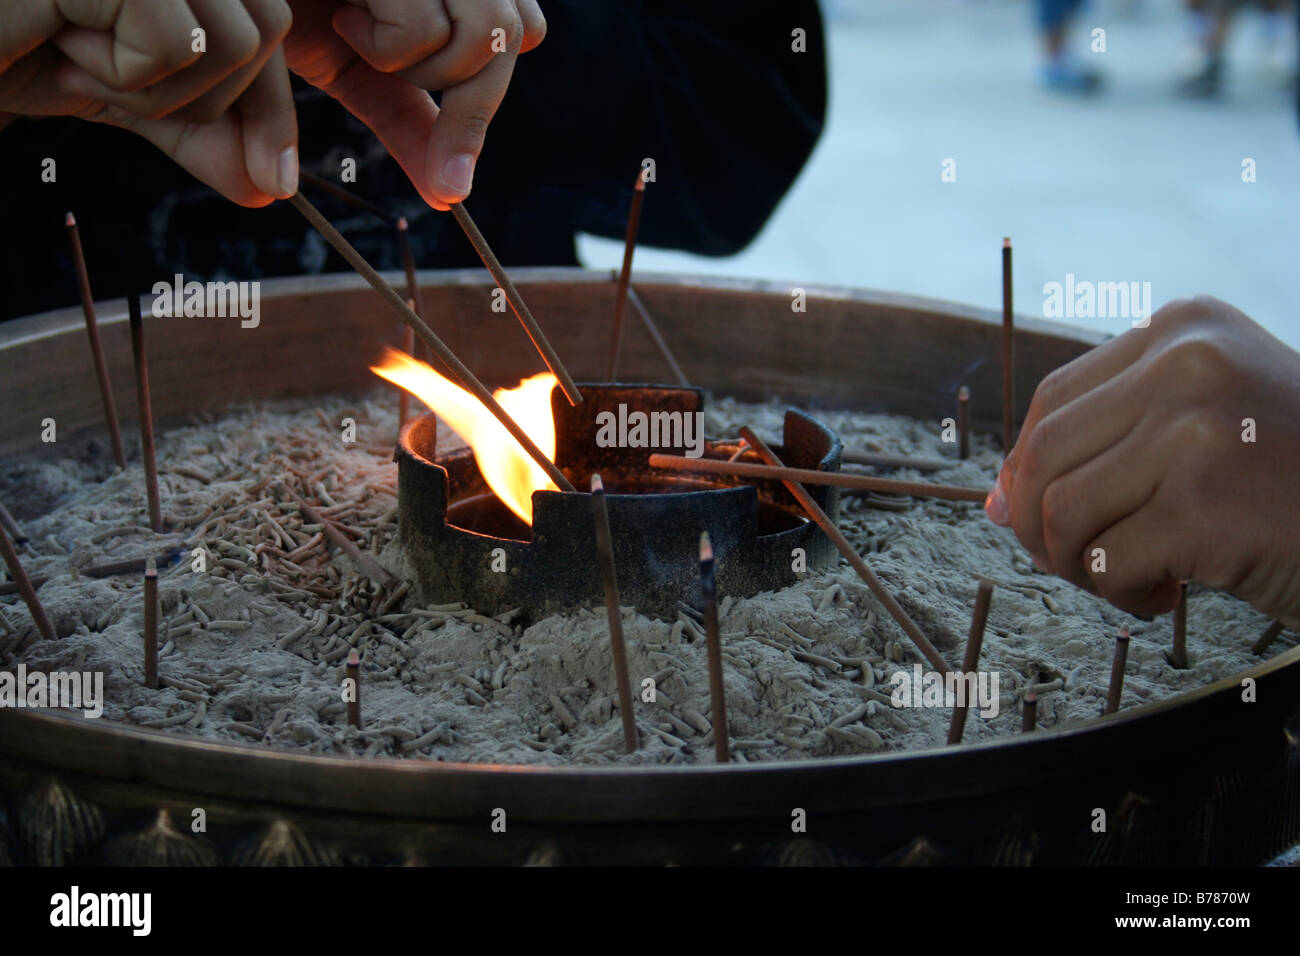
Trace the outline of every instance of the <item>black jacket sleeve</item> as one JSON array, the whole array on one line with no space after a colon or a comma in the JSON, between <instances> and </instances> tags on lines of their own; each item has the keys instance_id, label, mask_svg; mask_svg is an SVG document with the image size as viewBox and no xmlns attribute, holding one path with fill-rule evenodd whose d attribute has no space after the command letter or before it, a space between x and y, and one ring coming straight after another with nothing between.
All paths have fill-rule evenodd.
<instances>
[{"instance_id":1,"label":"black jacket sleeve","mask_svg":"<svg viewBox=\"0 0 1300 956\"><path fill-rule=\"evenodd\" d=\"M755 237L804 164L823 126L826 102L826 72L821 21L816 0L696 0L543 0L549 32L541 46L519 58L509 91L487 134L468 207L504 265L576 265L575 232L622 238L635 177L646 157L656 164L641 224L641 243L717 256L735 253ZM0 132L0 215L5 223L6 254L0 257L0 319L77 303L77 292L63 227L64 212L77 212L96 298L124 295L121 264L123 223L140 237L144 287L182 272L187 280L244 280L349 269L286 202L253 211L236 206L196 181L147 143L121 130L69 119L21 120ZM372 134L328 97L295 81L303 167L338 180L341 158L357 158L359 176L350 190L412 220L412 243L421 269L478 266L478 258L450 215L427 208ZM381 269L401 269L392 228L307 186L304 191L371 262ZM39 181L44 157L58 160L57 182ZM804 30L805 51L795 52L794 30Z\"/></svg>"},{"instance_id":2,"label":"black jacket sleeve","mask_svg":"<svg viewBox=\"0 0 1300 956\"><path fill-rule=\"evenodd\" d=\"M801 169L823 128L826 106L826 66L821 18L816 2L692 2L673 0L591 3L580 0L549 0L543 5L551 28L543 45L518 60L515 82L492 130L480 166L479 190L483 197L512 195L534 227L545 231L544 218L566 222L572 229L615 238L623 237L631 184L645 157L655 160L655 181L648 189L640 236L645 244L717 256L737 253L756 236ZM795 30L803 30L803 43L795 43Z\"/></svg>"}]
</instances>

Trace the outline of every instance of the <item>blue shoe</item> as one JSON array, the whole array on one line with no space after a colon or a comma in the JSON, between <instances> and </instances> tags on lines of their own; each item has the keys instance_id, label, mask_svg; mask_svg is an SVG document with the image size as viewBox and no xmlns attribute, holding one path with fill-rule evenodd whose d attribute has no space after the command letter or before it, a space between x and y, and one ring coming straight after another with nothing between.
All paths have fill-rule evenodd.
<instances>
[{"instance_id":1,"label":"blue shoe","mask_svg":"<svg viewBox=\"0 0 1300 956\"><path fill-rule=\"evenodd\" d=\"M1079 95L1090 95L1098 91L1101 84L1101 76L1097 71L1081 68L1071 63L1053 62L1044 66L1041 71L1041 80L1044 86L1051 91Z\"/></svg>"}]
</instances>

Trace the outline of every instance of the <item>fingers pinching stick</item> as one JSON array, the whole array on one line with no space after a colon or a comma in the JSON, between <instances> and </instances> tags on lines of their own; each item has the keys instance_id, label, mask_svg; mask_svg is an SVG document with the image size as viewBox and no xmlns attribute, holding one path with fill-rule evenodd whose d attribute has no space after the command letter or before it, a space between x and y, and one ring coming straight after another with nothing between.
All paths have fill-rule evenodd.
<instances>
[{"instance_id":1,"label":"fingers pinching stick","mask_svg":"<svg viewBox=\"0 0 1300 956\"><path fill-rule=\"evenodd\" d=\"M84 253L76 220L72 212L67 212L65 222L74 264L87 334L98 381L107 425L109 429L114 455L119 467L125 471L126 462L118 417L99 331Z\"/></svg>"},{"instance_id":2,"label":"fingers pinching stick","mask_svg":"<svg viewBox=\"0 0 1300 956\"><path fill-rule=\"evenodd\" d=\"M1123 625L1120 630L1116 640L1105 713L1107 714L1117 712L1122 694L1124 675L1130 639L1129 628Z\"/></svg>"},{"instance_id":3,"label":"fingers pinching stick","mask_svg":"<svg viewBox=\"0 0 1300 956\"><path fill-rule=\"evenodd\" d=\"M986 579L981 579L979 583L962 668L962 675L971 674L976 670L984 636L993 587L992 583ZM963 699L962 703L955 707L952 716L947 741L949 745L961 742L969 707L969 700Z\"/></svg>"},{"instance_id":4,"label":"fingers pinching stick","mask_svg":"<svg viewBox=\"0 0 1300 956\"><path fill-rule=\"evenodd\" d=\"M938 672L946 676L951 671L939 651L928 639L892 594L888 590L802 485L793 480L782 479L783 483L812 519L834 544L895 621ZM741 437L771 466L784 468L783 463L749 427L745 426L740 430Z\"/></svg>"},{"instance_id":5,"label":"fingers pinching stick","mask_svg":"<svg viewBox=\"0 0 1300 956\"><path fill-rule=\"evenodd\" d=\"M27 606L34 622L42 635L48 640L55 640L57 635L36 593L35 589L27 575L7 531L0 524L0 554L23 599Z\"/></svg>"},{"instance_id":6,"label":"fingers pinching stick","mask_svg":"<svg viewBox=\"0 0 1300 956\"><path fill-rule=\"evenodd\" d=\"M583 400L580 392L524 302L520 294L465 208L464 202L451 205L451 210L488 270L503 290L514 312L549 369L557 378L561 388L571 405L579 404Z\"/></svg>"},{"instance_id":7,"label":"fingers pinching stick","mask_svg":"<svg viewBox=\"0 0 1300 956\"><path fill-rule=\"evenodd\" d=\"M708 531L701 533L699 554L700 560L701 590L704 607L713 732L714 736L715 758L720 764L730 761L723 668L716 587L715 559Z\"/></svg>"},{"instance_id":8,"label":"fingers pinching stick","mask_svg":"<svg viewBox=\"0 0 1300 956\"><path fill-rule=\"evenodd\" d=\"M447 366L462 387L473 394L499 421L526 452L561 490L571 492L576 490L564 474L541 451L527 434L499 404L488 390L418 315L412 311L398 294L337 230L319 212L299 191L289 200L299 211L364 279L379 293L384 300L415 333Z\"/></svg>"},{"instance_id":9,"label":"fingers pinching stick","mask_svg":"<svg viewBox=\"0 0 1300 956\"><path fill-rule=\"evenodd\" d=\"M593 474L591 481L591 494L598 555L601 566L612 652L626 752L631 753L637 749L638 742L630 679L619 602L619 593L610 527L603 483L600 474Z\"/></svg>"}]
</instances>

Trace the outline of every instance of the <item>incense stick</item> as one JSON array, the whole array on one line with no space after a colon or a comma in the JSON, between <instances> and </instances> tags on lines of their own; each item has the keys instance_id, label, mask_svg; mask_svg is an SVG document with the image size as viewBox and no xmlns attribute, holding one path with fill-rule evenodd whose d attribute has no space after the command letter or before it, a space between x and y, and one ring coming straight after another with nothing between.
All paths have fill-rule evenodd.
<instances>
[{"instance_id":1,"label":"incense stick","mask_svg":"<svg viewBox=\"0 0 1300 956\"><path fill-rule=\"evenodd\" d=\"M1022 726L1022 732L1030 732L1036 729L1036 721L1037 703L1038 699L1037 694L1034 690L1030 690L1025 695L1023 701Z\"/></svg>"},{"instance_id":2,"label":"incense stick","mask_svg":"<svg viewBox=\"0 0 1300 956\"><path fill-rule=\"evenodd\" d=\"M963 662L961 675L971 674L976 671L984 637L993 588L992 582L982 578L979 583ZM959 743L962 738L969 708L969 701L964 698L962 703L955 707L952 716L947 741L950 745Z\"/></svg>"},{"instance_id":3,"label":"incense stick","mask_svg":"<svg viewBox=\"0 0 1300 956\"><path fill-rule=\"evenodd\" d=\"M1252 646L1252 652L1261 656L1264 652L1282 632L1285 626L1283 622L1275 620Z\"/></svg>"},{"instance_id":4,"label":"incense stick","mask_svg":"<svg viewBox=\"0 0 1300 956\"><path fill-rule=\"evenodd\" d=\"M97 377L106 421L109 430L114 455L119 467L125 471L126 462L119 421L99 332L87 267L76 220L72 212L68 212L64 218L71 249L87 334Z\"/></svg>"},{"instance_id":5,"label":"incense stick","mask_svg":"<svg viewBox=\"0 0 1300 956\"><path fill-rule=\"evenodd\" d=\"M306 170L300 170L300 180L324 191L355 208L368 212L389 225L394 225L394 220L391 214L381 207L354 194L349 190L327 178L317 175Z\"/></svg>"},{"instance_id":6,"label":"incense stick","mask_svg":"<svg viewBox=\"0 0 1300 956\"><path fill-rule=\"evenodd\" d=\"M407 297L411 310L423 319L424 314L421 295L416 272L414 255L410 240L409 224L406 218L402 217L398 220L396 228L401 256L407 284Z\"/></svg>"},{"instance_id":7,"label":"incense stick","mask_svg":"<svg viewBox=\"0 0 1300 956\"><path fill-rule=\"evenodd\" d=\"M939 652L870 568L802 485L792 480L782 480L785 486L837 548L922 654L941 674L948 675L950 669ZM741 435L760 456L773 467L784 467L781 461L747 425L741 429Z\"/></svg>"},{"instance_id":8,"label":"incense stick","mask_svg":"<svg viewBox=\"0 0 1300 956\"><path fill-rule=\"evenodd\" d=\"M1008 455L1014 445L1015 379L1013 334L1014 330L1012 280L1012 250L1010 237L1003 239L1002 256L1002 290L1003 318L1002 329L1003 455Z\"/></svg>"},{"instance_id":9,"label":"incense stick","mask_svg":"<svg viewBox=\"0 0 1300 956\"><path fill-rule=\"evenodd\" d=\"M621 616L616 568L603 483L600 474L593 474L591 481L591 495L597 548L603 581L614 668L619 700L626 752L631 753L637 749L638 742L630 679Z\"/></svg>"},{"instance_id":10,"label":"incense stick","mask_svg":"<svg viewBox=\"0 0 1300 956\"><path fill-rule=\"evenodd\" d=\"M846 451L842 453L841 459L844 463L889 468L909 468L921 471L935 471L955 467L955 463L950 461L917 458L909 456L881 453Z\"/></svg>"},{"instance_id":11,"label":"incense stick","mask_svg":"<svg viewBox=\"0 0 1300 956\"><path fill-rule=\"evenodd\" d=\"M680 366L658 327L640 298L634 287L629 286L627 290L627 299L640 319L644 327L680 385L690 388L690 383Z\"/></svg>"},{"instance_id":12,"label":"incense stick","mask_svg":"<svg viewBox=\"0 0 1300 956\"><path fill-rule=\"evenodd\" d=\"M399 430L404 427L409 417L411 394L406 388L399 388ZM414 358L414 331L409 327L404 328L402 347L403 351ZM407 305L412 311L417 313L415 300L407 299Z\"/></svg>"},{"instance_id":13,"label":"incense stick","mask_svg":"<svg viewBox=\"0 0 1300 956\"><path fill-rule=\"evenodd\" d=\"M5 506L0 501L0 523L12 538L16 547L21 547L27 544L30 539Z\"/></svg>"},{"instance_id":14,"label":"incense stick","mask_svg":"<svg viewBox=\"0 0 1300 956\"><path fill-rule=\"evenodd\" d=\"M28 577L6 529L0 525L0 554L40 633L48 640L54 641L57 635L43 607L36 594L35 588Z\"/></svg>"},{"instance_id":15,"label":"incense stick","mask_svg":"<svg viewBox=\"0 0 1300 956\"><path fill-rule=\"evenodd\" d=\"M143 572L149 559L147 555L103 564L75 569L77 574L85 577L100 578L123 574ZM185 553L184 549L174 549L156 556L156 560L168 566L174 563ZM19 592L15 583L0 583L0 596L10 595ZM55 575L36 575L29 577L32 585L38 588L51 579Z\"/></svg>"},{"instance_id":16,"label":"incense stick","mask_svg":"<svg viewBox=\"0 0 1300 956\"><path fill-rule=\"evenodd\" d=\"M722 655L717 603L715 557L708 532L704 531L700 538L700 575L706 637L715 756L718 763L725 763L730 761Z\"/></svg>"},{"instance_id":17,"label":"incense stick","mask_svg":"<svg viewBox=\"0 0 1300 956\"><path fill-rule=\"evenodd\" d=\"M645 184L644 171L638 170L626 228L624 254L617 287L614 318L611 334L610 348L605 381L613 383L616 379L621 344L623 317L642 207L645 195Z\"/></svg>"},{"instance_id":18,"label":"incense stick","mask_svg":"<svg viewBox=\"0 0 1300 956\"><path fill-rule=\"evenodd\" d=\"M649 456L649 466L677 471L690 471L741 477L789 481L854 489L962 501L983 502L989 492L976 489L922 482L913 482L844 473L782 467L778 468L770 465L702 458L697 459L656 453Z\"/></svg>"},{"instance_id":19,"label":"incense stick","mask_svg":"<svg viewBox=\"0 0 1300 956\"><path fill-rule=\"evenodd\" d=\"M1174 612L1173 631L1173 646L1168 661L1176 668L1185 670L1188 666L1186 650L1186 633L1188 584L1185 580L1180 582L1180 597Z\"/></svg>"},{"instance_id":20,"label":"incense stick","mask_svg":"<svg viewBox=\"0 0 1300 956\"><path fill-rule=\"evenodd\" d=\"M299 505L302 515L309 523L321 525L323 533L337 546L348 555L361 571L373 580L386 588L392 588L399 580L357 547L355 543L336 526L332 520L312 507L286 484L282 483L278 487Z\"/></svg>"},{"instance_id":21,"label":"incense stick","mask_svg":"<svg viewBox=\"0 0 1300 956\"><path fill-rule=\"evenodd\" d=\"M1104 713L1109 714L1117 711L1121 699L1125 668L1130 638L1128 626L1123 626L1120 630L1116 640L1106 706Z\"/></svg>"},{"instance_id":22,"label":"incense stick","mask_svg":"<svg viewBox=\"0 0 1300 956\"><path fill-rule=\"evenodd\" d=\"M322 235L366 280L435 354L442 359L462 387L471 392L497 419L561 490L571 492L576 490L555 464L546 457L527 434L499 404L488 390L418 315L414 313L380 275L314 207L299 191L289 200Z\"/></svg>"},{"instance_id":23,"label":"incense stick","mask_svg":"<svg viewBox=\"0 0 1300 956\"><path fill-rule=\"evenodd\" d=\"M969 405L970 393L968 387L963 385L958 390L957 396L958 402L957 424L959 441L959 458L966 461L969 456Z\"/></svg>"},{"instance_id":24,"label":"incense stick","mask_svg":"<svg viewBox=\"0 0 1300 956\"><path fill-rule=\"evenodd\" d=\"M347 703L347 720L350 725L359 729L361 725L360 702L360 676L359 655L357 649L351 649L348 654L346 662L346 679L352 681L352 697Z\"/></svg>"},{"instance_id":25,"label":"incense stick","mask_svg":"<svg viewBox=\"0 0 1300 956\"><path fill-rule=\"evenodd\" d=\"M151 689L158 689L158 625L159 611L158 574L154 557L149 557L144 572L144 685Z\"/></svg>"},{"instance_id":26,"label":"incense stick","mask_svg":"<svg viewBox=\"0 0 1300 956\"><path fill-rule=\"evenodd\" d=\"M547 366L558 380L561 388L571 405L577 405L583 400L580 392L533 317L518 291L473 221L463 202L451 205L451 210L488 270L503 290L512 309Z\"/></svg>"},{"instance_id":27,"label":"incense stick","mask_svg":"<svg viewBox=\"0 0 1300 956\"><path fill-rule=\"evenodd\" d=\"M157 534L163 531L155 448L153 420L141 307L132 261L135 251L133 243L124 251L128 261L127 276L127 298L136 382L147 499L151 527Z\"/></svg>"}]
</instances>

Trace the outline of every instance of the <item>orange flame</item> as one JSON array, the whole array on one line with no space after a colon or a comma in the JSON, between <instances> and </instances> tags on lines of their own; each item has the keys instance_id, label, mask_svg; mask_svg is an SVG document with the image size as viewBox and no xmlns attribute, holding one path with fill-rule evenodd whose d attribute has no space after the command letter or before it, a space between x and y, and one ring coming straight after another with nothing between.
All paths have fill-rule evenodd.
<instances>
[{"instance_id":1,"label":"orange flame","mask_svg":"<svg viewBox=\"0 0 1300 956\"><path fill-rule=\"evenodd\" d=\"M425 364L400 351L388 347L380 365L370 367L372 372L408 391L421 400L470 446L487 485L500 500L525 522L532 524L532 491L540 489L559 490L543 470L478 399ZM558 379L548 372L529 377L512 389L498 389L492 395L549 460L554 460L556 441L550 398Z\"/></svg>"}]
</instances>

